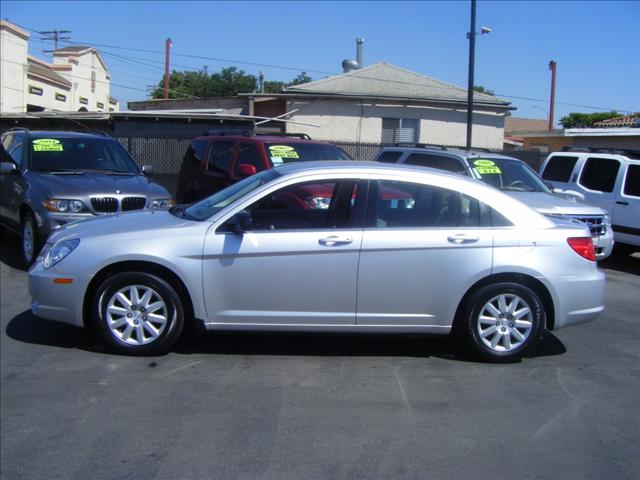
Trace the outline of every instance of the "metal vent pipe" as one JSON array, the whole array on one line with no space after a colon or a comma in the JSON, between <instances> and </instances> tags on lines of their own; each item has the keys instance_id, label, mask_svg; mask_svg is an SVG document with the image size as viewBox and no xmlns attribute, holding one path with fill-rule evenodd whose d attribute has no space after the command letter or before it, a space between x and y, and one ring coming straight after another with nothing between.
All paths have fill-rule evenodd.
<instances>
[{"instance_id":1,"label":"metal vent pipe","mask_svg":"<svg viewBox=\"0 0 640 480\"><path fill-rule=\"evenodd\" d=\"M358 68L363 68L364 64L363 57L363 49L364 39L359 37L357 38L356 39L356 59L358 64Z\"/></svg>"}]
</instances>

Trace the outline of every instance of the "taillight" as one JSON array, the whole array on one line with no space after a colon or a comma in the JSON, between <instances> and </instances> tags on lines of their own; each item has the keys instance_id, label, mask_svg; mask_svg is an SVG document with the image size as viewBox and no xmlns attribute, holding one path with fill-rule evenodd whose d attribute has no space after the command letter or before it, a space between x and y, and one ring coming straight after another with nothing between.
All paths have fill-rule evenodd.
<instances>
[{"instance_id":1,"label":"taillight","mask_svg":"<svg viewBox=\"0 0 640 480\"><path fill-rule=\"evenodd\" d=\"M567 241L570 246L576 253L585 258L591 261L596 261L595 250L594 251L593 241L591 237L572 237L567 239Z\"/></svg>"}]
</instances>

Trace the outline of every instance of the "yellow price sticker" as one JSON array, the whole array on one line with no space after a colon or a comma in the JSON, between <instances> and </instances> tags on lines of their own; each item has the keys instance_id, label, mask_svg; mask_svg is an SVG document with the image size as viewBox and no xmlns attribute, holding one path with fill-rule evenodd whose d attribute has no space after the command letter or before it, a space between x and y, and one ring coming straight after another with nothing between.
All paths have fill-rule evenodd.
<instances>
[{"instance_id":1,"label":"yellow price sticker","mask_svg":"<svg viewBox=\"0 0 640 480\"><path fill-rule=\"evenodd\" d=\"M63 146L58 139L48 139L44 138L42 139L36 139L32 141L34 151L39 151L37 152L46 151L63 151Z\"/></svg>"}]
</instances>

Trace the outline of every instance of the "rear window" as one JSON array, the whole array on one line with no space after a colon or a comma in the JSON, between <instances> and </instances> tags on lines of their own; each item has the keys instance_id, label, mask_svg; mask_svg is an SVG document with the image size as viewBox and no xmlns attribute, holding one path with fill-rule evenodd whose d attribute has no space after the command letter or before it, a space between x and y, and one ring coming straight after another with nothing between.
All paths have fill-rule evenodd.
<instances>
[{"instance_id":1,"label":"rear window","mask_svg":"<svg viewBox=\"0 0 640 480\"><path fill-rule=\"evenodd\" d=\"M606 192L612 192L614 188L616 179L620 166L620 162L613 159L590 157L587 160L580 176L580 184L591 190Z\"/></svg>"},{"instance_id":2,"label":"rear window","mask_svg":"<svg viewBox=\"0 0 640 480\"><path fill-rule=\"evenodd\" d=\"M455 158L446 156L418 153L413 153L405 160L405 164L436 168L437 169L458 173L465 173L465 169L462 163Z\"/></svg>"},{"instance_id":3,"label":"rear window","mask_svg":"<svg viewBox=\"0 0 640 480\"><path fill-rule=\"evenodd\" d=\"M267 143L265 146L270 162L274 167L287 163L302 161L344 160L352 160L343 150L336 146L328 144L300 143Z\"/></svg>"},{"instance_id":4,"label":"rear window","mask_svg":"<svg viewBox=\"0 0 640 480\"><path fill-rule=\"evenodd\" d=\"M542 174L542 178L550 181L569 182L572 171L579 157L569 156L553 156L548 161Z\"/></svg>"}]
</instances>

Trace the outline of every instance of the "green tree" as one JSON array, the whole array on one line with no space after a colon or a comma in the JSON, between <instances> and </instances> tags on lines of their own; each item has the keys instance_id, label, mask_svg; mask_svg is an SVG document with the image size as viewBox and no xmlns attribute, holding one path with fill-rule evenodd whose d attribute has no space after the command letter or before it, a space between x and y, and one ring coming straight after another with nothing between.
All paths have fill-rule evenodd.
<instances>
[{"instance_id":1,"label":"green tree","mask_svg":"<svg viewBox=\"0 0 640 480\"><path fill-rule=\"evenodd\" d=\"M573 112L568 115L561 118L558 122L565 128L588 128L592 127L594 123L607 119L621 116L620 112L614 111L608 112L598 112L589 114L585 113Z\"/></svg>"},{"instance_id":2,"label":"green tree","mask_svg":"<svg viewBox=\"0 0 640 480\"><path fill-rule=\"evenodd\" d=\"M485 89L486 88L480 85L477 85L473 87L473 90L479 93L487 94L488 95L495 96L495 94L493 90Z\"/></svg>"}]
</instances>

